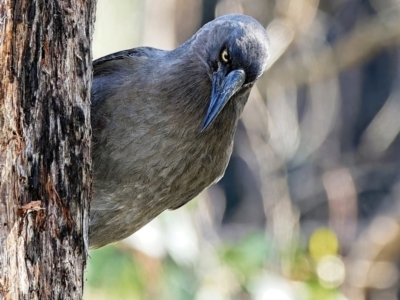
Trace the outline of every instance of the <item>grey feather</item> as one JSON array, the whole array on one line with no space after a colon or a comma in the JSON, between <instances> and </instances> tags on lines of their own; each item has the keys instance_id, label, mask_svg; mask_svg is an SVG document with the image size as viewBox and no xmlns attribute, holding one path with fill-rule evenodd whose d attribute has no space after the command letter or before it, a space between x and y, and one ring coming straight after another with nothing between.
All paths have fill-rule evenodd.
<instances>
[{"instance_id":1,"label":"grey feather","mask_svg":"<svg viewBox=\"0 0 400 300\"><path fill-rule=\"evenodd\" d=\"M166 209L178 208L192 199L207 187L217 181L223 175L232 151L233 138L237 123L248 97L251 87L264 70L268 54L268 41L264 28L251 17L240 15L227 15L205 25L189 41L172 51L166 51L144 47L123 51L101 58L93 62L94 72L91 113L93 133L93 197L90 216L90 246L97 247L125 238L140 228ZM245 69L247 80L241 89L232 97L212 124L201 133L201 125L209 105L212 89L212 78L216 68L224 68L218 63L220 52L223 47L231 47L232 61L224 67L227 71L237 68Z\"/></svg>"}]
</instances>

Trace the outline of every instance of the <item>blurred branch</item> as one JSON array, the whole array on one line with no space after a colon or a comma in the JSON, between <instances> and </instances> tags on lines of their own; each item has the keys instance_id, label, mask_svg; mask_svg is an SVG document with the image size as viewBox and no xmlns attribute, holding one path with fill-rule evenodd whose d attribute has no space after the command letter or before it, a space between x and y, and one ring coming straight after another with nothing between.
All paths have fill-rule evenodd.
<instances>
[{"instance_id":1,"label":"blurred branch","mask_svg":"<svg viewBox=\"0 0 400 300\"><path fill-rule=\"evenodd\" d=\"M323 51L318 54L311 60L306 61L302 58L295 58L292 62L288 62L284 64L277 64L273 66L262 79L264 84L268 87L272 87L276 85L287 86L288 78L292 78L296 85L299 86L315 82L327 77L334 76L340 72L349 68L367 59L375 53L386 47L399 43L400 39L400 27L398 21L400 17L400 9L397 8L390 11L382 12L372 19L362 22L347 36L338 41L332 48L328 47Z\"/></svg>"},{"instance_id":2,"label":"blurred branch","mask_svg":"<svg viewBox=\"0 0 400 300\"><path fill-rule=\"evenodd\" d=\"M365 300L369 290L378 289L387 289L395 286L399 278L399 274L398 267L393 263L399 260L400 235L399 215L393 216L379 216L374 219L370 225L360 236L353 246L347 258L347 269L348 274L346 282L342 288L344 292L349 299L360 300Z\"/></svg>"},{"instance_id":3,"label":"blurred branch","mask_svg":"<svg viewBox=\"0 0 400 300\"><path fill-rule=\"evenodd\" d=\"M291 246L296 239L298 234L298 213L290 200L290 196L287 178L285 175L284 159L278 155L270 146L268 142L268 130L270 117L269 113L264 104L261 96L257 88L253 88L252 95L252 101L249 102L243 114L242 119L245 127L247 131L251 146L256 158L256 166L252 161L247 161L252 170L259 173L260 185L260 191L262 195L267 222L266 227L267 232L272 236L276 247L279 251L280 257L275 257L274 262L277 271L287 268L290 263L283 257L287 252L291 250Z\"/></svg>"}]
</instances>

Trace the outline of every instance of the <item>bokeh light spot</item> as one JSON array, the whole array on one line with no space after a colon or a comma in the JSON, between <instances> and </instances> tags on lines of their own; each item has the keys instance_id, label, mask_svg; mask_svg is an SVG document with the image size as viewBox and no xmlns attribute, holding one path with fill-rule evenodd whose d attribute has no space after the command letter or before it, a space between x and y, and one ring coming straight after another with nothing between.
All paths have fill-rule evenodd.
<instances>
[{"instance_id":1,"label":"bokeh light spot","mask_svg":"<svg viewBox=\"0 0 400 300\"><path fill-rule=\"evenodd\" d=\"M337 237L335 233L331 230L327 228L320 228L316 230L311 236L309 242L309 250L310 254L314 259L318 260L322 258L327 255L334 255L338 253L339 245Z\"/></svg>"},{"instance_id":2,"label":"bokeh light spot","mask_svg":"<svg viewBox=\"0 0 400 300\"><path fill-rule=\"evenodd\" d=\"M322 258L318 263L317 268L317 272L319 279L321 285L327 288L335 288L341 285L345 278L345 267L341 259L336 256L329 255Z\"/></svg>"}]
</instances>

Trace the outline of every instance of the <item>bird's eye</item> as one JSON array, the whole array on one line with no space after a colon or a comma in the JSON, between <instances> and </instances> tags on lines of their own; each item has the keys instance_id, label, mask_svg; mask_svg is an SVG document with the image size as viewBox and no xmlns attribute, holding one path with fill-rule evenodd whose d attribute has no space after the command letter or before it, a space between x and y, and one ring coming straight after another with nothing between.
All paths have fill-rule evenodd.
<instances>
[{"instance_id":1,"label":"bird's eye","mask_svg":"<svg viewBox=\"0 0 400 300\"><path fill-rule=\"evenodd\" d=\"M221 53L221 59L224 63L228 63L229 61L229 55L227 50L225 48Z\"/></svg>"}]
</instances>

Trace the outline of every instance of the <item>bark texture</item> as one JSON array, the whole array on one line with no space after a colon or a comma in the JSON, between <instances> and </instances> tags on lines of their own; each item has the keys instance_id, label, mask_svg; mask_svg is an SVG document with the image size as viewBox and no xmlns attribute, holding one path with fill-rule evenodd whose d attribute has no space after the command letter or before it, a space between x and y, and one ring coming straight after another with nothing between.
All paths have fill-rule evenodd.
<instances>
[{"instance_id":1,"label":"bark texture","mask_svg":"<svg viewBox=\"0 0 400 300\"><path fill-rule=\"evenodd\" d=\"M90 128L91 49L91 41L94 18L95 0L51 0L1 0L0 5L0 294L0 299L81 299L83 290L83 274L86 261L88 240L88 215L91 184Z\"/></svg>"}]
</instances>

